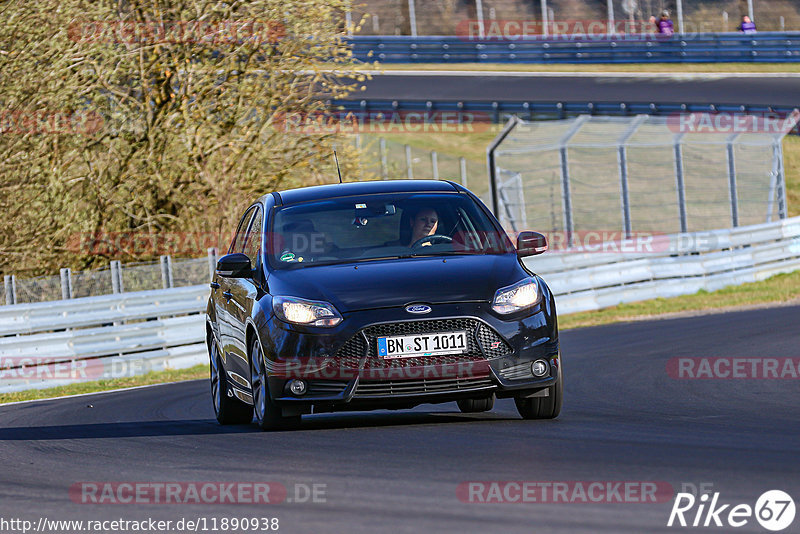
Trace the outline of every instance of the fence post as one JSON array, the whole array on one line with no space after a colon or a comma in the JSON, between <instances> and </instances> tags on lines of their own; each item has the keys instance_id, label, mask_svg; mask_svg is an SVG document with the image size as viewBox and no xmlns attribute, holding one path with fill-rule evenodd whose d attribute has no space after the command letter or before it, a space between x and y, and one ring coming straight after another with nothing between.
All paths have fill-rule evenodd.
<instances>
[{"instance_id":1,"label":"fence post","mask_svg":"<svg viewBox=\"0 0 800 534\"><path fill-rule=\"evenodd\" d=\"M543 37L548 37L548 13L547 0L540 0L542 16L541 14L542 24L542 33Z\"/></svg>"},{"instance_id":2,"label":"fence post","mask_svg":"<svg viewBox=\"0 0 800 534\"><path fill-rule=\"evenodd\" d=\"M738 204L738 197L735 162L734 143L735 139L739 136L739 132L731 135L727 139L727 159L728 167L729 189L730 201L731 217L732 227L739 227Z\"/></svg>"},{"instance_id":3,"label":"fence post","mask_svg":"<svg viewBox=\"0 0 800 534\"><path fill-rule=\"evenodd\" d=\"M71 268L60 268L60 275L62 295L62 300L70 299L73 298L72 282L71 277Z\"/></svg>"},{"instance_id":4,"label":"fence post","mask_svg":"<svg viewBox=\"0 0 800 534\"><path fill-rule=\"evenodd\" d=\"M416 37L417 35L416 17L415 8L415 0L408 0L408 5L410 24L411 36Z\"/></svg>"},{"instance_id":5,"label":"fence post","mask_svg":"<svg viewBox=\"0 0 800 534\"><path fill-rule=\"evenodd\" d=\"M677 0L677 9L678 25L678 29L679 29L678 33L682 35L684 34L684 26L683 13L682 0Z\"/></svg>"},{"instance_id":6,"label":"fence post","mask_svg":"<svg viewBox=\"0 0 800 534\"><path fill-rule=\"evenodd\" d=\"M437 180L439 179L438 164L438 156L436 151L431 151L431 155L432 175L433 179Z\"/></svg>"},{"instance_id":7,"label":"fence post","mask_svg":"<svg viewBox=\"0 0 800 534\"><path fill-rule=\"evenodd\" d=\"M386 142L385 138L380 138L379 143L381 174L382 179L384 180L388 179L388 168L387 157Z\"/></svg>"},{"instance_id":8,"label":"fence post","mask_svg":"<svg viewBox=\"0 0 800 534\"><path fill-rule=\"evenodd\" d=\"M410 145L406 144L405 147L405 152L407 172L407 178L413 179L412 158L411 149Z\"/></svg>"},{"instance_id":9,"label":"fence post","mask_svg":"<svg viewBox=\"0 0 800 534\"><path fill-rule=\"evenodd\" d=\"M161 256L160 259L162 279L162 284L164 289L169 289L173 286L172 261L170 256Z\"/></svg>"},{"instance_id":10,"label":"fence post","mask_svg":"<svg viewBox=\"0 0 800 534\"><path fill-rule=\"evenodd\" d=\"M674 142L674 156L676 179L676 186L678 198L679 210L679 216L681 233L688 233L688 228L686 206L685 187L683 170L682 147L682 139L685 134L681 133L676 136Z\"/></svg>"},{"instance_id":11,"label":"fence post","mask_svg":"<svg viewBox=\"0 0 800 534\"><path fill-rule=\"evenodd\" d=\"M573 209L571 201L571 188L569 172L568 147L569 140L579 131L585 121L590 119L590 115L581 115L576 119L570 128L559 141L559 146L562 189L562 205L564 221L564 228L567 235L567 243L568 247L572 247L574 242L574 232Z\"/></svg>"},{"instance_id":12,"label":"fence post","mask_svg":"<svg viewBox=\"0 0 800 534\"><path fill-rule=\"evenodd\" d=\"M464 187L467 187L467 171L466 160L463 156L459 158L460 166L460 170L461 182Z\"/></svg>"},{"instance_id":13,"label":"fence post","mask_svg":"<svg viewBox=\"0 0 800 534\"><path fill-rule=\"evenodd\" d=\"M484 24L483 9L482 0L476 0L476 17L479 27L479 38L483 40L484 34Z\"/></svg>"},{"instance_id":14,"label":"fence post","mask_svg":"<svg viewBox=\"0 0 800 534\"><path fill-rule=\"evenodd\" d=\"M515 116L511 116L501 133L497 136L487 148L487 162L489 182L492 203L491 208L496 217L499 217L499 200L497 178L497 169L495 157L495 151L499 146L517 125L521 121Z\"/></svg>"},{"instance_id":15,"label":"fence post","mask_svg":"<svg viewBox=\"0 0 800 534\"><path fill-rule=\"evenodd\" d=\"M120 293L124 292L123 280L122 275L122 269L121 262L117 260L112 260L110 263L111 274L112 280L112 287L113 293Z\"/></svg>"},{"instance_id":16,"label":"fence post","mask_svg":"<svg viewBox=\"0 0 800 534\"><path fill-rule=\"evenodd\" d=\"M775 160L776 174L775 179L777 200L778 202L778 215L781 220L787 218L786 195L785 175L784 170L782 145L780 141L776 140L773 146L773 157Z\"/></svg>"},{"instance_id":17,"label":"fence post","mask_svg":"<svg viewBox=\"0 0 800 534\"><path fill-rule=\"evenodd\" d=\"M208 263L210 280L213 280L216 271L217 255L217 251L216 247L211 247L207 249L208 259Z\"/></svg>"},{"instance_id":18,"label":"fence post","mask_svg":"<svg viewBox=\"0 0 800 534\"><path fill-rule=\"evenodd\" d=\"M631 238L632 230L631 215L629 195L627 159L627 150L626 145L631 136L635 133L639 126L647 117L646 115L639 115L634 119L618 141L618 163L620 178L620 185L621 201L623 224L623 229L627 238Z\"/></svg>"},{"instance_id":19,"label":"fence post","mask_svg":"<svg viewBox=\"0 0 800 534\"><path fill-rule=\"evenodd\" d=\"M5 299L7 305L11 305L16 304L16 290L15 275L4 275Z\"/></svg>"}]
</instances>

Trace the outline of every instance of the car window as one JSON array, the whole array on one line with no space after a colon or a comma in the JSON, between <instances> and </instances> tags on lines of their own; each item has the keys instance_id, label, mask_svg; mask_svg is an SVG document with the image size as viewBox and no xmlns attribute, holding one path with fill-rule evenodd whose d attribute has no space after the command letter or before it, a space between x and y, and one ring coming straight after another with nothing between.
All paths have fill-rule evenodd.
<instances>
[{"instance_id":1,"label":"car window","mask_svg":"<svg viewBox=\"0 0 800 534\"><path fill-rule=\"evenodd\" d=\"M249 225L249 222L254 212L255 207L251 207L245 212L238 225L236 234L228 252L230 253L243 252L247 229Z\"/></svg>"},{"instance_id":2,"label":"car window","mask_svg":"<svg viewBox=\"0 0 800 534\"><path fill-rule=\"evenodd\" d=\"M424 255L473 254L489 254L504 253L515 250L507 237L469 196L456 193L403 193L340 198L310 202L276 208L272 220L269 249L270 264L278 268L304 265L336 263Z\"/></svg>"},{"instance_id":3,"label":"car window","mask_svg":"<svg viewBox=\"0 0 800 534\"><path fill-rule=\"evenodd\" d=\"M260 253L261 249L262 221L263 218L261 209L257 209L248 230L244 246L243 251L252 261L253 265L255 265Z\"/></svg>"}]
</instances>

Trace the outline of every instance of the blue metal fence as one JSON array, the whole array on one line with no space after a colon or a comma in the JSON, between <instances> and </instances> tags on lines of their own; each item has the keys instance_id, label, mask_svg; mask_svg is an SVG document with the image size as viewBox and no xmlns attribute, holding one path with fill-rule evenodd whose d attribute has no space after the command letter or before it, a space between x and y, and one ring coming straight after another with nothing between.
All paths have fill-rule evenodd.
<instances>
[{"instance_id":1,"label":"blue metal fence","mask_svg":"<svg viewBox=\"0 0 800 534\"><path fill-rule=\"evenodd\" d=\"M350 38L355 59L366 61L376 61L388 63L648 63L685 62L800 62L800 32L764 32L747 35L736 33L690 34L661 37L652 34L609 36L571 36L553 40L534 39L506 40L470 39L466 37L440 36L357 36Z\"/></svg>"}]
</instances>

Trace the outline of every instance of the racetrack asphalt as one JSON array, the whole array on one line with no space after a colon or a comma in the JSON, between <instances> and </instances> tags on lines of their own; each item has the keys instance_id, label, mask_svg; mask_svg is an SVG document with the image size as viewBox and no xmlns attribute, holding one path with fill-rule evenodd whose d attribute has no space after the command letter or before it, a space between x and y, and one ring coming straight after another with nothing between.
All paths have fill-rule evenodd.
<instances>
[{"instance_id":1,"label":"racetrack asphalt","mask_svg":"<svg viewBox=\"0 0 800 534\"><path fill-rule=\"evenodd\" d=\"M667 361L676 357L800 358L800 305L684 318L611 325L562 332L561 341L566 381L564 409L555 421L521 421L511 400L499 400L490 413L461 415L454 403L420 406L412 410L306 415L300 430L266 433L251 426L220 427L214 420L207 380L72 398L0 406L0 518L98 520L102 519L278 517L281 532L586 532L633 533L684 530L666 527L673 499L655 503L472 503L459 500L457 487L467 481L663 481L679 492L684 484L708 484L724 503L754 503L765 490L780 489L800 499L800 388L798 379L674 379L667 372ZM92 481L170 482L174 481L277 482L287 488L289 501L278 504L83 504L70 500L69 486ZM324 502L298 502L312 484L324 484ZM767 532L752 519L737 532ZM734 529L709 527L698 531L728 532ZM787 533L800 530L797 518Z\"/></svg>"},{"instance_id":2,"label":"racetrack asphalt","mask_svg":"<svg viewBox=\"0 0 800 534\"><path fill-rule=\"evenodd\" d=\"M350 94L349 100L459 101L538 102L580 102L677 103L789 107L800 106L800 79L796 76L765 75L743 76L717 74L705 75L696 73L681 75L640 74L632 75L529 73L474 73L470 75L444 72L423 72L407 73L396 71L377 75L362 84L367 90Z\"/></svg>"}]
</instances>

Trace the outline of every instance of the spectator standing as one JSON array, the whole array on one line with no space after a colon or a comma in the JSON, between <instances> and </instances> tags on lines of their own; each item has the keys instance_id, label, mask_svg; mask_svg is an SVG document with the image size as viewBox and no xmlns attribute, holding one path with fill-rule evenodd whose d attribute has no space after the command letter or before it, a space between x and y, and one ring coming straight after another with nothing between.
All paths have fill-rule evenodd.
<instances>
[{"instance_id":1,"label":"spectator standing","mask_svg":"<svg viewBox=\"0 0 800 534\"><path fill-rule=\"evenodd\" d=\"M662 12L661 17L657 24L658 33L665 36L672 36L674 33L674 26L672 21L669 17L669 12L665 10Z\"/></svg>"},{"instance_id":2,"label":"spectator standing","mask_svg":"<svg viewBox=\"0 0 800 534\"><path fill-rule=\"evenodd\" d=\"M742 16L742 21L738 29L741 33L748 34L753 34L757 32L756 26L754 22L750 18L747 14Z\"/></svg>"}]
</instances>

